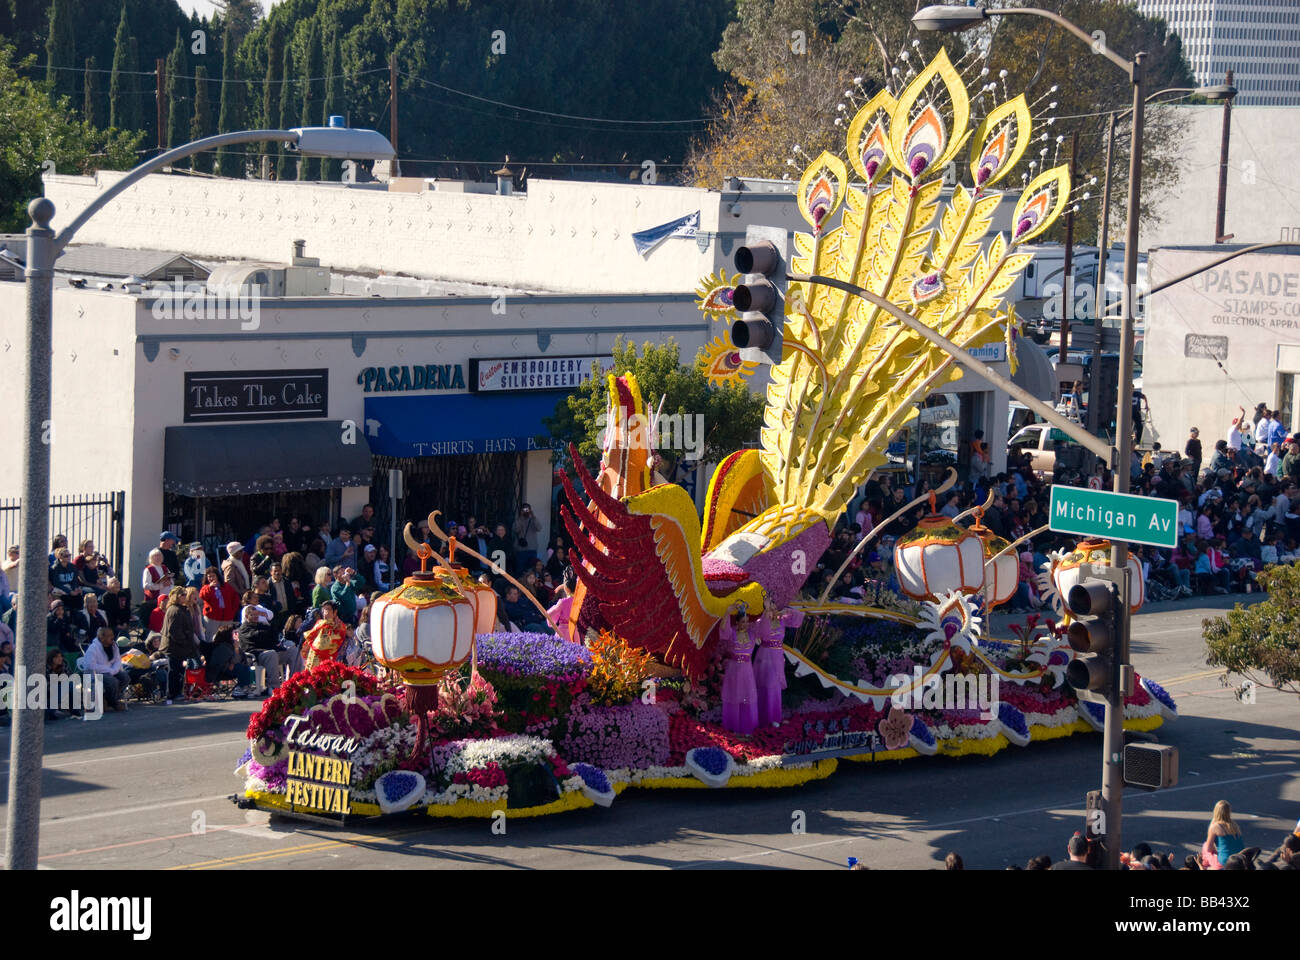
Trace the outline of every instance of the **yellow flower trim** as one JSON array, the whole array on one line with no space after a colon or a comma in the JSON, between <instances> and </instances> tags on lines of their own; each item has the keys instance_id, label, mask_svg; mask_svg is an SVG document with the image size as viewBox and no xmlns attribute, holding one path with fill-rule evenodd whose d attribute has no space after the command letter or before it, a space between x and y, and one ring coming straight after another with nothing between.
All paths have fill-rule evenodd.
<instances>
[{"instance_id":1,"label":"yellow flower trim","mask_svg":"<svg viewBox=\"0 0 1300 960\"><path fill-rule=\"evenodd\" d=\"M1164 719L1163 714L1157 713L1147 717L1139 718L1126 719L1122 727L1127 730L1144 731L1149 731L1157 728L1163 725Z\"/></svg>"},{"instance_id":2,"label":"yellow flower trim","mask_svg":"<svg viewBox=\"0 0 1300 960\"><path fill-rule=\"evenodd\" d=\"M1093 732L1093 727L1082 719L1077 719L1072 723L1049 727L1038 725L1030 725L1030 731L1031 741L1043 741L1065 737L1077 732L1082 733Z\"/></svg>"},{"instance_id":3,"label":"yellow flower trim","mask_svg":"<svg viewBox=\"0 0 1300 960\"><path fill-rule=\"evenodd\" d=\"M908 747L897 750L853 755L845 758L854 762L867 763L891 760L902 760L920 756L914 748Z\"/></svg>"}]
</instances>

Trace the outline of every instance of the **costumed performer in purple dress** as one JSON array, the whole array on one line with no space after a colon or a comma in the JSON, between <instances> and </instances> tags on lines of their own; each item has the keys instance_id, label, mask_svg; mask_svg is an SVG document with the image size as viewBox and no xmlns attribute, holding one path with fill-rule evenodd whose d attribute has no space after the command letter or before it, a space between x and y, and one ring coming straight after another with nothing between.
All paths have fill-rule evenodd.
<instances>
[{"instance_id":1,"label":"costumed performer in purple dress","mask_svg":"<svg viewBox=\"0 0 1300 960\"><path fill-rule=\"evenodd\" d=\"M745 605L733 605L719 627L719 636L727 656L722 690L723 712L722 721L725 728L741 735L750 735L758 726L757 692L752 661L755 640L752 634L753 629Z\"/></svg>"},{"instance_id":2,"label":"costumed performer in purple dress","mask_svg":"<svg viewBox=\"0 0 1300 960\"><path fill-rule=\"evenodd\" d=\"M799 626L805 616L802 611L791 609L779 611L769 604L762 615L751 629L757 647L754 657L754 672L757 694L759 724L777 726L782 722L782 691L786 688L785 659L782 649L786 628Z\"/></svg>"}]
</instances>

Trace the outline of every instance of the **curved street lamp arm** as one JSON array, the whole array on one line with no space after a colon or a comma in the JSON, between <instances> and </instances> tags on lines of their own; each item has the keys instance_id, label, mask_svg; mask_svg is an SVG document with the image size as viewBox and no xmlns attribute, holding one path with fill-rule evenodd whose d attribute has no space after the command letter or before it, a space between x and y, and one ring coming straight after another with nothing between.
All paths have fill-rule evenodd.
<instances>
[{"instance_id":1,"label":"curved street lamp arm","mask_svg":"<svg viewBox=\"0 0 1300 960\"><path fill-rule=\"evenodd\" d=\"M1096 38L1065 18L1054 12L1039 8L1024 7L1020 8L984 8L987 16L1028 15L1043 17L1057 24L1117 65L1134 80L1137 69L1136 64L1112 51L1103 39Z\"/></svg>"},{"instance_id":2,"label":"curved street lamp arm","mask_svg":"<svg viewBox=\"0 0 1300 960\"><path fill-rule=\"evenodd\" d=\"M88 206L81 211L76 218L59 232L54 240L54 250L56 258L79 229L96 213L117 196L146 176L181 159L214 148L235 144L265 141L299 142L299 133L287 130L253 130L219 134L179 146L135 167L117 182L97 195Z\"/></svg>"}]
</instances>

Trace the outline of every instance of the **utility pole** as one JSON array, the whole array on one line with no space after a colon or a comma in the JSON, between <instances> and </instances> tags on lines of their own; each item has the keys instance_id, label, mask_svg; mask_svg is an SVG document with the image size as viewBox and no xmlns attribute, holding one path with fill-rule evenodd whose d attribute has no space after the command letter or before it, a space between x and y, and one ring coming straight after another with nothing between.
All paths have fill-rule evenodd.
<instances>
[{"instance_id":1,"label":"utility pole","mask_svg":"<svg viewBox=\"0 0 1300 960\"><path fill-rule=\"evenodd\" d=\"M1225 215L1231 112L1231 96L1224 99L1217 203L1216 210L1215 243L1224 243L1231 239L1231 235L1225 235ZM1226 73L1225 84L1230 87L1233 85L1233 72L1230 68Z\"/></svg>"},{"instance_id":2,"label":"utility pole","mask_svg":"<svg viewBox=\"0 0 1300 960\"><path fill-rule=\"evenodd\" d=\"M1116 114L1112 111L1107 117L1107 132L1103 186L1097 244L1098 258L1094 316L1094 330L1095 338L1089 388L1089 397L1087 426L1090 433L1097 435L1103 426L1100 422L1100 405L1096 402L1100 392L1103 319L1108 305L1107 300L1108 276L1107 272L1109 245L1108 239L1110 194Z\"/></svg>"},{"instance_id":3,"label":"utility pole","mask_svg":"<svg viewBox=\"0 0 1300 960\"><path fill-rule=\"evenodd\" d=\"M157 146L160 152L166 150L166 134L165 130L166 102L165 90L166 74L165 60L160 58L156 60L156 76L157 80L156 91Z\"/></svg>"},{"instance_id":4,"label":"utility pole","mask_svg":"<svg viewBox=\"0 0 1300 960\"><path fill-rule=\"evenodd\" d=\"M1073 309L1073 241L1074 209L1072 204L1067 210L1066 219L1066 231L1063 274L1062 303L1058 363L1067 365L1071 317ZM1072 134L1071 143L1070 181L1072 185L1076 180L1077 150L1077 130Z\"/></svg>"},{"instance_id":5,"label":"utility pole","mask_svg":"<svg viewBox=\"0 0 1300 960\"><path fill-rule=\"evenodd\" d=\"M398 117L397 94L398 87L397 80L397 67L395 53L391 53L389 60L390 86L390 134L389 139L396 152L398 148Z\"/></svg>"}]
</instances>

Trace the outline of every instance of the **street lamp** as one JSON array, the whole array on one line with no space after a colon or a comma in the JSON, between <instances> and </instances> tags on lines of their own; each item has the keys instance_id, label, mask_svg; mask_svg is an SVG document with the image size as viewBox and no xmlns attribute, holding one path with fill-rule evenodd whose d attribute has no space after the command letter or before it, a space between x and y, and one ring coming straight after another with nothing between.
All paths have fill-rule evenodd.
<instances>
[{"instance_id":1,"label":"street lamp","mask_svg":"<svg viewBox=\"0 0 1300 960\"><path fill-rule=\"evenodd\" d=\"M27 678L44 677L45 646L44 618L48 573L39 558L49 540L48 518L51 427L52 327L54 262L79 229L100 209L147 175L188 156L226 145L256 142L281 142L305 155L349 159L392 159L396 153L387 139L375 131L331 126L223 133L174 148L138 166L100 194L56 236L50 225L56 210L49 198L39 197L27 206L33 224L27 229L25 386L27 394L24 425L21 545L27 560L21 567L14 670L16 697L25 697ZM5 860L8 869L33 869L37 867L43 745L43 711L25 709L21 703L13 712Z\"/></svg>"},{"instance_id":2,"label":"street lamp","mask_svg":"<svg viewBox=\"0 0 1300 960\"><path fill-rule=\"evenodd\" d=\"M922 31L960 32L978 26L992 16L1034 16L1050 20L1123 70L1132 84L1132 135L1128 189L1123 304L1119 363L1120 373L1116 418L1116 442L1113 452L1113 488L1116 493L1128 493L1133 445L1131 414L1137 270L1137 248L1144 111L1143 70L1144 52L1136 53L1132 61L1118 55L1099 37L1095 37L1055 12L1032 7L992 8L941 4L924 7L914 15L912 23ZM1124 680L1132 677L1128 651L1129 617L1126 609L1114 664L1116 674L1107 703L1103 748L1103 797L1107 818L1108 866L1118 868L1123 781L1122 770ZM1111 567L1128 571L1128 542L1116 540L1112 542Z\"/></svg>"}]
</instances>

